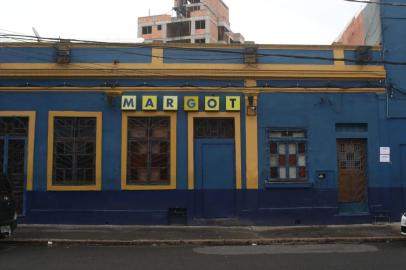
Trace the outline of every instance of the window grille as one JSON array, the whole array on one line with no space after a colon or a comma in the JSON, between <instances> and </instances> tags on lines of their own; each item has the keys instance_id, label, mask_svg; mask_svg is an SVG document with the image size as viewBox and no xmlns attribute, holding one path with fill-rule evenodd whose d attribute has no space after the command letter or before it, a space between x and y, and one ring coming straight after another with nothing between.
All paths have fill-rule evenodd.
<instances>
[{"instance_id":1,"label":"window grille","mask_svg":"<svg viewBox=\"0 0 406 270\"><path fill-rule=\"evenodd\" d=\"M195 139L205 139L209 138L228 139L233 139L235 134L234 118L194 118L194 135Z\"/></svg>"},{"instance_id":2,"label":"window grille","mask_svg":"<svg viewBox=\"0 0 406 270\"><path fill-rule=\"evenodd\" d=\"M0 136L17 136L26 137L28 134L28 118L26 117L0 117Z\"/></svg>"},{"instance_id":3,"label":"window grille","mask_svg":"<svg viewBox=\"0 0 406 270\"><path fill-rule=\"evenodd\" d=\"M127 184L132 185L165 185L170 184L170 117L129 117L128 122L127 162Z\"/></svg>"},{"instance_id":4,"label":"window grille","mask_svg":"<svg viewBox=\"0 0 406 270\"><path fill-rule=\"evenodd\" d=\"M303 130L268 130L268 138L270 154L270 159L269 163L270 169L270 179L275 181L282 180L280 181L297 180L307 180L307 159L306 155L307 149L307 143L306 132Z\"/></svg>"},{"instance_id":5,"label":"window grille","mask_svg":"<svg viewBox=\"0 0 406 270\"><path fill-rule=\"evenodd\" d=\"M4 140L2 139L0 139L0 174L1 176L4 172Z\"/></svg>"},{"instance_id":6,"label":"window grille","mask_svg":"<svg viewBox=\"0 0 406 270\"><path fill-rule=\"evenodd\" d=\"M91 185L95 183L96 139L96 117L54 117L54 137L53 170L53 185Z\"/></svg>"}]
</instances>

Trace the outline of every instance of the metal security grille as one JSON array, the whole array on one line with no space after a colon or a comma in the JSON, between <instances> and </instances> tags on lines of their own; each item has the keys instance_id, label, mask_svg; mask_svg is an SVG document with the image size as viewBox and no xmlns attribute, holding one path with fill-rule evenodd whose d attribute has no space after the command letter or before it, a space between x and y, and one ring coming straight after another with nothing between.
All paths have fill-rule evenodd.
<instances>
[{"instance_id":1,"label":"metal security grille","mask_svg":"<svg viewBox=\"0 0 406 270\"><path fill-rule=\"evenodd\" d=\"M127 184L131 185L163 185L170 184L170 117L128 117L128 124L127 169Z\"/></svg>"},{"instance_id":2,"label":"metal security grille","mask_svg":"<svg viewBox=\"0 0 406 270\"><path fill-rule=\"evenodd\" d=\"M0 117L0 136L17 136L26 137L28 134L28 118L24 117Z\"/></svg>"},{"instance_id":3,"label":"metal security grille","mask_svg":"<svg viewBox=\"0 0 406 270\"><path fill-rule=\"evenodd\" d=\"M23 215L23 202L26 174L26 141L28 134L28 117L0 117L0 173L6 176L10 182L15 199L18 213Z\"/></svg>"},{"instance_id":4,"label":"metal security grille","mask_svg":"<svg viewBox=\"0 0 406 270\"><path fill-rule=\"evenodd\" d=\"M53 184L58 185L91 185L95 183L95 171L96 149L96 117L54 117L54 142L53 165Z\"/></svg>"},{"instance_id":5,"label":"metal security grille","mask_svg":"<svg viewBox=\"0 0 406 270\"><path fill-rule=\"evenodd\" d=\"M307 176L307 162L306 153L307 149L306 132L303 130L268 130L268 136L270 151L270 180L306 180Z\"/></svg>"},{"instance_id":6,"label":"metal security grille","mask_svg":"<svg viewBox=\"0 0 406 270\"><path fill-rule=\"evenodd\" d=\"M339 202L346 203L363 202L366 198L366 171L365 167L366 163L366 140L337 140L337 153L339 176Z\"/></svg>"},{"instance_id":7,"label":"metal security grille","mask_svg":"<svg viewBox=\"0 0 406 270\"><path fill-rule=\"evenodd\" d=\"M4 148L5 143L4 139L0 139L0 174L4 174L4 155L5 157Z\"/></svg>"},{"instance_id":8,"label":"metal security grille","mask_svg":"<svg viewBox=\"0 0 406 270\"><path fill-rule=\"evenodd\" d=\"M233 139L235 135L234 118L194 118L194 139Z\"/></svg>"},{"instance_id":9,"label":"metal security grille","mask_svg":"<svg viewBox=\"0 0 406 270\"><path fill-rule=\"evenodd\" d=\"M25 140L17 139L10 139L8 143L8 164L7 173L8 177L13 189L13 193L16 199L16 205L18 213L21 214L23 213L23 199L25 172Z\"/></svg>"}]
</instances>

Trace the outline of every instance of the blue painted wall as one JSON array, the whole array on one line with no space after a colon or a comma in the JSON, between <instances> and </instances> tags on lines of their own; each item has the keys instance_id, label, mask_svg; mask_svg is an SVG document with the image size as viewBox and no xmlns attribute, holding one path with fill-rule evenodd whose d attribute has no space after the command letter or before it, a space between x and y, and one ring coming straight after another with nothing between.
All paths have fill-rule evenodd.
<instances>
[{"instance_id":1,"label":"blue painted wall","mask_svg":"<svg viewBox=\"0 0 406 270\"><path fill-rule=\"evenodd\" d=\"M258 112L259 190L251 191L244 190L246 183L245 132L242 133L242 172L243 190L217 189L211 195L218 198L233 197L236 201L236 209L240 222L248 224L327 224L371 221L371 215L350 217L339 215L337 181L336 138L360 138L368 140L368 205L371 213L378 211L388 212L392 217L398 217L405 207L405 174L403 170L406 140L406 98L402 93L406 86L404 66L387 65L389 94L357 94L263 93L259 95ZM0 92L0 108L4 111L32 110L37 112L34 170L34 191L27 193L27 208L25 221L35 223L74 223L165 224L168 220L168 208L187 208L189 223L194 224L193 217L202 211L196 205L196 198L203 195L201 190L187 191L187 143L187 120L187 116L182 107L183 96L198 95L203 108L203 97L209 95L219 95L222 99L221 109L225 109L224 99L225 95L240 95L229 93L225 94L222 90L228 87L244 87L244 80L159 79L74 79L65 78L46 80L26 79L0 80L0 86L66 86L87 87L110 86L133 87L147 86L156 87L219 87L210 93L202 93L197 89L188 93L165 92L165 95L176 95L180 97L180 108L177 115L177 191L141 191L133 192L120 190L121 128L120 98L115 98L113 106L109 105L106 95L102 92L86 93L72 93L53 90L46 92ZM48 111L99 111L103 113L103 151L102 192L46 192ZM304 184L273 184L268 182L269 170L269 152L266 135L267 128L302 128L308 131L308 182ZM81 48L72 51L72 60L76 63L107 63L117 60L123 63L149 63L150 48L102 49L95 50ZM169 49L164 49L165 63L243 63L239 52L228 52L224 49L216 50ZM332 50L320 50L304 51L260 49L259 63L276 64L313 64L330 65L333 61L326 59L333 56ZM259 86L264 88L321 87L347 88L360 87L365 88L386 86L384 81L353 80L349 81L325 80L264 80L258 81ZM406 50L400 45L403 41L402 30L406 27L401 20L384 19L385 60L405 61ZM1 48L0 53L0 63L46 63L54 61L53 49L38 49L22 48L11 51ZM368 132L337 132L334 126L338 123L368 123ZM379 146L390 146L392 150L392 164L379 163ZM283 54L316 56L321 59L285 58L271 54ZM245 114L241 111L241 130L245 130ZM146 92L129 92L125 95L152 95ZM316 175L320 172L326 173L326 180L319 180ZM163 93L158 93L159 108L162 102ZM383 10L390 17L395 16L389 11ZM346 52L346 56L351 57L351 52Z\"/></svg>"},{"instance_id":2,"label":"blue painted wall","mask_svg":"<svg viewBox=\"0 0 406 270\"><path fill-rule=\"evenodd\" d=\"M394 159L392 164L379 164L379 146L387 146L399 141L406 145L406 141L402 133L406 131L406 124L402 128L398 126L403 120L386 121L385 114L386 99L384 94L292 94L272 93L260 95L258 107L259 129L259 163L260 189L256 191L213 190L217 197L236 196L237 209L241 222L261 224L314 224L355 222L338 215L337 191L336 138L363 138L368 140L368 200L371 210L383 210L391 212L394 216L401 210L403 185L400 179L400 167L399 160ZM34 173L34 191L27 194L27 222L33 222L92 223L153 223L166 224L168 208L186 208L191 219L195 212L195 199L203 191L187 192L187 144L178 142L177 151L177 191L155 191L124 192L120 190L121 113L119 97L110 107L104 93L0 93L0 107L4 110L37 110ZM101 111L103 115L103 192L87 192L85 197L82 192L46 192L46 182L48 111ZM308 167L309 183L304 185L277 185L268 183L269 169L269 152L266 135L267 128L302 128L307 130L308 138ZM338 133L335 128L336 123L368 123L368 132ZM178 113L177 142L187 141L187 115L181 106ZM325 172L328 178L323 181L317 179L317 172ZM167 95L177 95L181 97L196 93L167 93ZM389 135L385 131L389 129L396 129L398 133ZM200 106L203 107L203 96L217 93L200 94L201 100ZM402 153L394 147L393 152L394 157ZM245 184L245 164L242 171L244 188ZM147 95L152 93L128 93L128 94ZM162 94L159 94L159 108L162 101ZM245 150L245 135L241 145ZM243 165L245 162L245 151L243 151ZM246 124L242 119L242 131ZM225 107L224 101L221 106L223 111ZM219 94L223 98L229 94Z\"/></svg>"}]
</instances>

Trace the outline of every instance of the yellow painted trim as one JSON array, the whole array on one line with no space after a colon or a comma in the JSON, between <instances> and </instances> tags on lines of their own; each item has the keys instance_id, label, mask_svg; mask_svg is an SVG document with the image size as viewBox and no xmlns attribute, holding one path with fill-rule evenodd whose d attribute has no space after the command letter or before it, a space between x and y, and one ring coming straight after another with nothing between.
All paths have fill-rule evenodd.
<instances>
[{"instance_id":1,"label":"yellow painted trim","mask_svg":"<svg viewBox=\"0 0 406 270\"><path fill-rule=\"evenodd\" d=\"M248 88L252 88L257 87L257 81L255 80L245 80L245 87Z\"/></svg>"},{"instance_id":2,"label":"yellow painted trim","mask_svg":"<svg viewBox=\"0 0 406 270\"><path fill-rule=\"evenodd\" d=\"M163 64L159 63L143 64L121 64L104 63L96 64L92 63L80 64L71 64L64 66L53 64L21 64L8 63L4 64L0 64L0 76L5 78L10 77L16 78L21 77L92 77L131 77L154 78L183 78L188 77L211 78L248 78L252 79L267 78L327 78L331 79L338 78L346 78L350 79L357 78L385 78L385 70L383 66L357 65L296 65L278 64L260 64L253 66L249 66L242 64Z\"/></svg>"},{"instance_id":3,"label":"yellow painted trim","mask_svg":"<svg viewBox=\"0 0 406 270\"><path fill-rule=\"evenodd\" d=\"M335 48L333 52L334 55L334 59L344 59L345 57L344 49L342 48ZM343 61L339 61L335 60L334 63L335 66L341 66L339 67L345 66L345 62Z\"/></svg>"},{"instance_id":4,"label":"yellow painted trim","mask_svg":"<svg viewBox=\"0 0 406 270\"><path fill-rule=\"evenodd\" d=\"M33 171L34 157L35 137L36 115L36 111L0 111L0 117L28 117L28 135L27 141L28 143L27 148L27 152L26 171L27 169L26 190L29 191L33 191Z\"/></svg>"},{"instance_id":5,"label":"yellow painted trim","mask_svg":"<svg viewBox=\"0 0 406 270\"><path fill-rule=\"evenodd\" d=\"M144 87L115 87L115 93L121 94L129 92L160 92L164 93L168 92L177 93L190 93L193 97L194 92L205 93L212 93L213 91L225 93L385 93L385 88L261 88L255 87L250 89L246 88L240 88L200 87L152 87L148 88ZM68 93L71 92L109 92L109 88L97 87L89 87L85 88L81 87L0 87L0 92L20 92L24 93L37 92L43 92L56 91Z\"/></svg>"},{"instance_id":6,"label":"yellow painted trim","mask_svg":"<svg viewBox=\"0 0 406 270\"><path fill-rule=\"evenodd\" d=\"M100 112L57 111L50 111L48 119L48 153L47 160L48 158L47 175L47 190L50 191L100 191L102 184L102 113ZM96 117L96 156L95 181L95 185L77 186L70 186L54 185L52 180L53 164L53 154L54 132L54 117Z\"/></svg>"},{"instance_id":7,"label":"yellow painted trim","mask_svg":"<svg viewBox=\"0 0 406 270\"><path fill-rule=\"evenodd\" d=\"M189 112L188 115L188 190L194 190L195 180L194 155L194 118L209 117L219 117L234 118L235 124L235 150L236 184L236 189L238 190L242 189L242 179L241 175L242 171L241 166L241 119L240 112Z\"/></svg>"},{"instance_id":8,"label":"yellow painted trim","mask_svg":"<svg viewBox=\"0 0 406 270\"><path fill-rule=\"evenodd\" d=\"M176 150L177 150L177 112L148 112L144 111L130 112L126 112L122 111L122 128L121 167L121 189L124 190L175 190L177 186L177 176L176 172L177 156ZM131 185L127 184L127 150L128 128L128 117L149 117L170 116L170 185Z\"/></svg>"},{"instance_id":9,"label":"yellow painted trim","mask_svg":"<svg viewBox=\"0 0 406 270\"><path fill-rule=\"evenodd\" d=\"M162 65L163 63L164 56L164 52L163 48L154 48L153 46L152 51L152 64L157 65Z\"/></svg>"},{"instance_id":10,"label":"yellow painted trim","mask_svg":"<svg viewBox=\"0 0 406 270\"><path fill-rule=\"evenodd\" d=\"M246 173L247 189L258 189L259 185L258 181L259 177L258 164L258 115L252 116L248 116L245 112L246 118ZM246 107L248 103L248 96L245 96L245 105L244 111L246 111ZM257 105L257 97L255 94L254 99L254 105L258 106Z\"/></svg>"}]
</instances>

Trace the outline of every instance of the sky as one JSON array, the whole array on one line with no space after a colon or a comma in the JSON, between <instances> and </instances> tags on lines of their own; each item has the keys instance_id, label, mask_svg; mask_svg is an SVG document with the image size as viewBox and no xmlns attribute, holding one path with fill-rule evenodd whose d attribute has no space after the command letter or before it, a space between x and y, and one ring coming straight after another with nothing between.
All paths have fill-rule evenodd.
<instances>
[{"instance_id":1,"label":"sky","mask_svg":"<svg viewBox=\"0 0 406 270\"><path fill-rule=\"evenodd\" d=\"M2 11L0 18L0 33L7 33L11 31L24 34L33 35L32 26L43 37L123 42L141 42L137 37L137 18L143 16L172 13L173 0L70 0L66 1L54 0L0 0L0 7ZM222 0L230 7L230 21L232 30L243 34L248 41L254 41L258 44L329 44L333 43L351 20L362 8L365 4L347 2L342 0Z\"/></svg>"}]
</instances>

